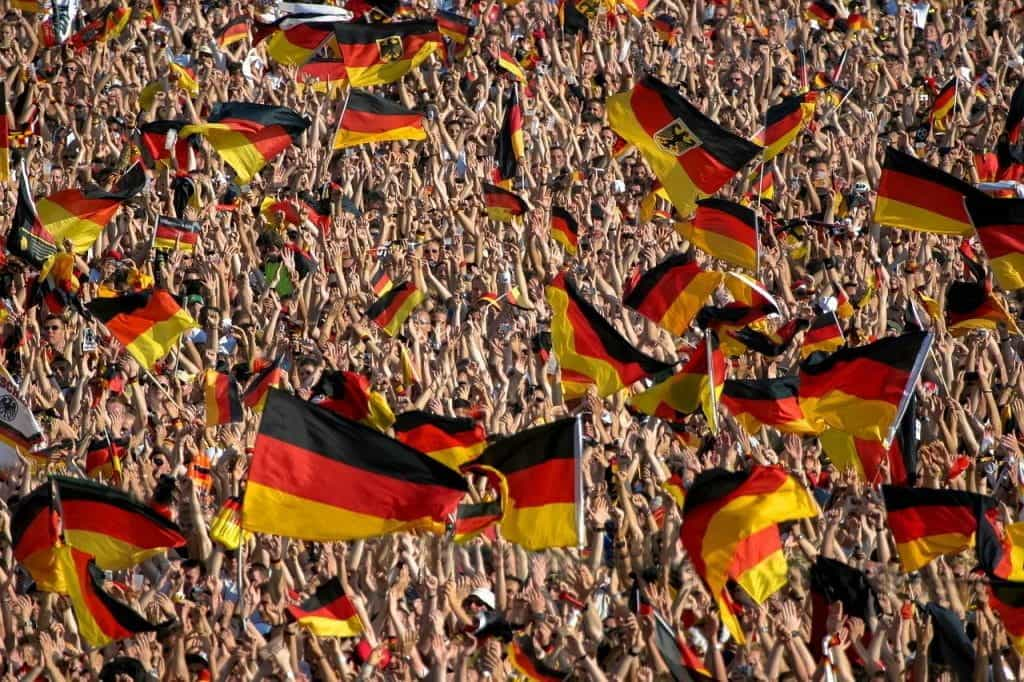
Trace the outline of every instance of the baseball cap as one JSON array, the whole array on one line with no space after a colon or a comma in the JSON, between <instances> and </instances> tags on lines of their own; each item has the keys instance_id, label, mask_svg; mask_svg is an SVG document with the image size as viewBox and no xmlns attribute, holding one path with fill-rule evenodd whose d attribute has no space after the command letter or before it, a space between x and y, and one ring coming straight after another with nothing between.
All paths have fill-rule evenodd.
<instances>
[{"instance_id":1,"label":"baseball cap","mask_svg":"<svg viewBox=\"0 0 1024 682\"><path fill-rule=\"evenodd\" d=\"M489 608L493 610L496 608L496 601L494 593L490 589L481 587L482 588L477 588L472 591L469 596L477 598Z\"/></svg>"}]
</instances>

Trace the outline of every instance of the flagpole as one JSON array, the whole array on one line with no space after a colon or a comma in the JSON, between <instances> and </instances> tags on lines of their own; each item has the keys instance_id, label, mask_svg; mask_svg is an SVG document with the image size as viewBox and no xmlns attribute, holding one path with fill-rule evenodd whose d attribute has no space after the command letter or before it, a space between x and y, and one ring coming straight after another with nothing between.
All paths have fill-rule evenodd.
<instances>
[{"instance_id":1,"label":"flagpole","mask_svg":"<svg viewBox=\"0 0 1024 682\"><path fill-rule=\"evenodd\" d=\"M714 374L714 350L712 347L712 333L710 329L705 329L706 359L708 371L709 385L709 389L711 396L711 405L712 431L716 436L719 431L718 401L715 389L716 381Z\"/></svg>"},{"instance_id":2,"label":"flagpole","mask_svg":"<svg viewBox=\"0 0 1024 682\"><path fill-rule=\"evenodd\" d=\"M331 136L328 149L318 173L317 181L329 171L330 160L334 151L334 144L342 125L343 118L347 110L352 89L352 85L346 84L346 93L333 135Z\"/></svg>"},{"instance_id":3,"label":"flagpole","mask_svg":"<svg viewBox=\"0 0 1024 682\"><path fill-rule=\"evenodd\" d=\"M577 534L577 548L582 549L586 542L584 519L584 492L582 458L583 452L583 436L581 419L578 414L575 419L573 440L574 446L574 498L576 503L575 518Z\"/></svg>"},{"instance_id":4,"label":"flagpole","mask_svg":"<svg viewBox=\"0 0 1024 682\"><path fill-rule=\"evenodd\" d=\"M909 378L904 390L897 412L883 442L883 446L887 451L890 446L904 414L908 406L911 395L915 389L915 385L923 369L924 363L928 356L933 350L934 332L927 332L914 364L911 369Z\"/></svg>"}]
</instances>

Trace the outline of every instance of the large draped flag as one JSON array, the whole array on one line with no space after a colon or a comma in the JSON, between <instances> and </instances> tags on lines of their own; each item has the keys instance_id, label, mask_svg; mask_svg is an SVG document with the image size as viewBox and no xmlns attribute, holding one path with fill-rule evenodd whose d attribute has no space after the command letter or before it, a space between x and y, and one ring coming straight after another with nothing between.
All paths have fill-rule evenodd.
<instances>
[{"instance_id":1,"label":"large draped flag","mask_svg":"<svg viewBox=\"0 0 1024 682\"><path fill-rule=\"evenodd\" d=\"M678 254L669 257L644 274L624 296L623 303L632 308L676 336L683 336L697 313L722 282L723 273L714 271L706 271L690 258L683 254Z\"/></svg>"},{"instance_id":2,"label":"large draped flag","mask_svg":"<svg viewBox=\"0 0 1024 682\"><path fill-rule=\"evenodd\" d=\"M828 356L813 355L800 365L800 403L805 415L812 420L820 420L832 427L858 437L877 440L889 445L908 404L933 339L930 333L918 332L883 339L868 345L852 348L844 348Z\"/></svg>"},{"instance_id":3,"label":"large draped flag","mask_svg":"<svg viewBox=\"0 0 1024 682\"><path fill-rule=\"evenodd\" d=\"M731 472L721 469L712 469L702 472L687 491L683 512L681 539L695 570L704 582L718 605L720 618L738 643L745 642L743 631L733 611L727 585L730 580L738 582L756 603L762 603L772 594L786 584L788 567L778 529L779 523L818 516L819 510L810 492L781 468L755 466L750 471Z\"/></svg>"},{"instance_id":4,"label":"large draped flag","mask_svg":"<svg viewBox=\"0 0 1024 682\"><path fill-rule=\"evenodd\" d=\"M107 298L97 298L87 304L88 310L105 325L108 330L140 364L149 370L175 347L183 333L198 326L186 310L182 308L168 291L161 289L154 289Z\"/></svg>"},{"instance_id":5,"label":"large draped flag","mask_svg":"<svg viewBox=\"0 0 1024 682\"><path fill-rule=\"evenodd\" d=\"M629 399L628 404L643 413L671 422L678 422L688 415L702 410L712 431L717 433L717 404L725 380L726 362L724 356L718 346L717 337L709 331L681 370Z\"/></svg>"},{"instance_id":6,"label":"large draped flag","mask_svg":"<svg viewBox=\"0 0 1024 682\"><path fill-rule=\"evenodd\" d=\"M823 425L811 422L804 414L798 399L799 387L799 379L795 376L786 376L773 379L725 380L720 399L721 403L749 434L756 435L762 427L770 427L786 433L807 434L818 434L823 430Z\"/></svg>"},{"instance_id":7,"label":"large draped flag","mask_svg":"<svg viewBox=\"0 0 1024 682\"><path fill-rule=\"evenodd\" d=\"M348 103L340 120L333 143L333 149L338 150L367 143L400 140L425 140L427 136L423 128L423 115L382 97L361 91L353 91L348 96Z\"/></svg>"},{"instance_id":8,"label":"large draped flag","mask_svg":"<svg viewBox=\"0 0 1024 682\"><path fill-rule=\"evenodd\" d=\"M444 44L436 20L416 20L412 21L381 24L334 23L335 36L348 73L350 87L366 87L394 82L419 65Z\"/></svg>"},{"instance_id":9,"label":"large draped flag","mask_svg":"<svg viewBox=\"0 0 1024 682\"><path fill-rule=\"evenodd\" d=\"M676 229L682 236L713 257L722 259L733 265L757 272L759 260L758 221L755 212L750 208L724 199L710 198L696 201L697 209L692 221L677 222Z\"/></svg>"},{"instance_id":10,"label":"large draped flag","mask_svg":"<svg viewBox=\"0 0 1024 682\"><path fill-rule=\"evenodd\" d=\"M345 8L322 4L282 2L277 9L283 14L277 20L270 24L257 23L254 27L252 41L254 47L268 37L267 52L275 60L283 64L296 66L307 62L326 41L333 35L333 23L351 21L354 15Z\"/></svg>"},{"instance_id":11,"label":"large draped flag","mask_svg":"<svg viewBox=\"0 0 1024 682\"><path fill-rule=\"evenodd\" d=\"M487 437L483 427L472 419L442 416L418 410L413 410L399 415L393 425L396 439L424 453L454 469L458 469L464 464L473 460L483 452L486 446Z\"/></svg>"},{"instance_id":12,"label":"large draped flag","mask_svg":"<svg viewBox=\"0 0 1024 682\"><path fill-rule=\"evenodd\" d=\"M983 246L996 282L1004 290L1013 291L1024 287L1024 199L996 199L975 195L966 197L965 204L972 223Z\"/></svg>"},{"instance_id":13,"label":"large draped flag","mask_svg":"<svg viewBox=\"0 0 1024 682\"><path fill-rule=\"evenodd\" d=\"M765 161L769 161L782 152L799 134L813 117L817 105L818 91L804 93L784 98L782 102L769 108L765 116L765 126L754 135L753 142L763 147L762 157Z\"/></svg>"},{"instance_id":14,"label":"large draped flag","mask_svg":"<svg viewBox=\"0 0 1024 682\"><path fill-rule=\"evenodd\" d=\"M376 431L274 388L268 397L256 440L243 507L243 527L247 530L318 541L352 540L417 529L442 533L468 487L460 475L430 457ZM344 481L344 485L326 485L331 481Z\"/></svg>"},{"instance_id":15,"label":"large draped flag","mask_svg":"<svg viewBox=\"0 0 1024 682\"><path fill-rule=\"evenodd\" d=\"M980 521L995 504L993 498L963 491L943 489L913 488L883 485L882 490L888 525L892 533L903 572L907 573L919 570L939 556L959 553L972 545Z\"/></svg>"},{"instance_id":16,"label":"large draped flag","mask_svg":"<svg viewBox=\"0 0 1024 682\"><path fill-rule=\"evenodd\" d=\"M551 332L553 349L557 357L562 374L563 389L569 398L580 398L590 385L595 385L600 396L607 396L645 377L668 371L672 366L641 353L633 346L589 303L580 295L572 278L561 272L546 287L547 300L552 310Z\"/></svg>"},{"instance_id":17,"label":"large draped flag","mask_svg":"<svg viewBox=\"0 0 1024 682\"><path fill-rule=\"evenodd\" d=\"M289 606L286 610L289 619L300 624L319 637L355 637L361 635L364 630L360 617L352 602L345 593L340 580L335 576L318 587L312 595L297 606Z\"/></svg>"},{"instance_id":18,"label":"large draped flag","mask_svg":"<svg viewBox=\"0 0 1024 682\"><path fill-rule=\"evenodd\" d=\"M141 164L135 164L121 176L112 191L93 188L87 190L75 189L62 190L39 200L35 205L37 222L51 236L54 243L59 244L66 240L71 240L75 253L83 253L93 246L102 231L124 203L138 194L145 186L146 176Z\"/></svg>"},{"instance_id":19,"label":"large draped flag","mask_svg":"<svg viewBox=\"0 0 1024 682\"><path fill-rule=\"evenodd\" d=\"M500 482L503 513L501 523L502 535L508 540L533 551L555 547L577 547L584 541L581 456L582 450L582 431L578 418L569 418L516 433L489 446L469 467L497 473Z\"/></svg>"},{"instance_id":20,"label":"large draped flag","mask_svg":"<svg viewBox=\"0 0 1024 682\"><path fill-rule=\"evenodd\" d=\"M606 106L609 124L620 136L639 150L668 193L675 208L684 216L691 214L698 198L715 193L749 162L761 152L762 148L726 130L707 117L670 86L648 74L628 92L617 94L608 99Z\"/></svg>"},{"instance_id":21,"label":"large draped flag","mask_svg":"<svg viewBox=\"0 0 1024 682\"><path fill-rule=\"evenodd\" d=\"M905 229L951 235L970 236L973 230L972 223L964 204L964 198L976 195L985 196L982 192L964 181L929 165L902 151L889 147L886 154L878 189L873 218L875 222Z\"/></svg>"},{"instance_id":22,"label":"large draped flag","mask_svg":"<svg viewBox=\"0 0 1024 682\"><path fill-rule=\"evenodd\" d=\"M1024 654L1024 582L1002 580L990 577L988 583L988 604L1001 620L1013 647L1020 654Z\"/></svg>"},{"instance_id":23,"label":"large draped flag","mask_svg":"<svg viewBox=\"0 0 1024 682\"><path fill-rule=\"evenodd\" d=\"M235 170L237 184L248 184L263 167L291 145L297 144L301 135L310 125L310 120L289 108L245 102L224 102L216 104L206 123L188 125L181 130L180 134L186 137L193 134L202 135L217 151L221 158Z\"/></svg>"},{"instance_id":24,"label":"large draped flag","mask_svg":"<svg viewBox=\"0 0 1024 682\"><path fill-rule=\"evenodd\" d=\"M518 174L519 168L525 156L525 147L523 125L523 112L519 100L517 87L513 87L511 94L506 104L504 118L496 140L495 150L496 164L494 175L495 184L509 188Z\"/></svg>"}]
</instances>

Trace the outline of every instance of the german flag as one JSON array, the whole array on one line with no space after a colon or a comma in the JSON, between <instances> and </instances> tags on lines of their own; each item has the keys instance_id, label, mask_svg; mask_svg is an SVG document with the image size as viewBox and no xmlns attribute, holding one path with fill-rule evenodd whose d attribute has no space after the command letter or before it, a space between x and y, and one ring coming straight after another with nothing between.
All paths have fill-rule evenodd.
<instances>
[{"instance_id":1,"label":"german flag","mask_svg":"<svg viewBox=\"0 0 1024 682\"><path fill-rule=\"evenodd\" d=\"M716 336L709 332L682 369L676 374L629 399L628 404L643 413L671 422L680 422L686 416L702 410L712 431L717 433L717 403L725 381L726 363L724 355L718 347Z\"/></svg>"},{"instance_id":2,"label":"german flag","mask_svg":"<svg viewBox=\"0 0 1024 682\"><path fill-rule=\"evenodd\" d=\"M119 180L112 192L96 188L85 191L78 189L63 190L38 201L36 205L37 220L58 244L70 239L75 253L83 253L92 247L102 231L124 203L139 193L145 187L146 177L141 164L135 164Z\"/></svg>"},{"instance_id":3,"label":"german flag","mask_svg":"<svg viewBox=\"0 0 1024 682\"><path fill-rule=\"evenodd\" d=\"M1024 652L1024 582L1010 581L990 577L988 583L988 603L991 608L999 617L1014 648L1019 654Z\"/></svg>"},{"instance_id":4,"label":"german flag","mask_svg":"<svg viewBox=\"0 0 1024 682\"><path fill-rule=\"evenodd\" d=\"M60 516L52 501L51 483L47 481L19 500L12 510L10 528L12 549L15 559L28 571L40 590L59 593L65 591L65 578L57 561L56 551L61 542L61 527Z\"/></svg>"},{"instance_id":5,"label":"german flag","mask_svg":"<svg viewBox=\"0 0 1024 682\"><path fill-rule=\"evenodd\" d=\"M780 327L773 333L766 333L748 326L736 331L727 332L737 341L749 349L769 357L777 357L788 349L797 332L807 328L809 324L808 320L798 318L789 321Z\"/></svg>"},{"instance_id":6,"label":"german flag","mask_svg":"<svg viewBox=\"0 0 1024 682\"><path fill-rule=\"evenodd\" d=\"M426 299L424 293L418 289L412 281L407 281L392 287L367 309L366 316L392 337L396 335L412 311Z\"/></svg>"},{"instance_id":7,"label":"german flag","mask_svg":"<svg viewBox=\"0 0 1024 682\"><path fill-rule=\"evenodd\" d=\"M697 209L692 221L677 223L677 229L683 237L713 257L722 259L731 264L756 272L759 260L758 237L758 221L755 213L752 209L727 200L714 198L697 201Z\"/></svg>"},{"instance_id":8,"label":"german flag","mask_svg":"<svg viewBox=\"0 0 1024 682\"><path fill-rule=\"evenodd\" d=\"M375 294L382 296L392 289L394 284L385 270L379 270L372 276L370 284Z\"/></svg>"},{"instance_id":9,"label":"german flag","mask_svg":"<svg viewBox=\"0 0 1024 682\"><path fill-rule=\"evenodd\" d=\"M200 87L194 69L180 65L175 62L171 61L168 65L170 75L175 76L175 82L178 87L194 97L199 93Z\"/></svg>"},{"instance_id":10,"label":"german flag","mask_svg":"<svg viewBox=\"0 0 1024 682\"><path fill-rule=\"evenodd\" d=\"M1006 118L1004 130L1008 143L1012 145L1018 144L1021 140L1022 125L1024 125L1024 81L1018 84L1013 92Z\"/></svg>"},{"instance_id":11,"label":"german flag","mask_svg":"<svg viewBox=\"0 0 1024 682\"><path fill-rule=\"evenodd\" d=\"M286 29L280 27L280 20L272 24L258 24L253 28L252 43L254 47L268 37L266 48L268 55L273 59L283 65L298 66L310 60L317 51L332 35L333 29L330 24L312 22L295 24Z\"/></svg>"},{"instance_id":12,"label":"german flag","mask_svg":"<svg viewBox=\"0 0 1024 682\"><path fill-rule=\"evenodd\" d=\"M496 140L496 158L495 181L500 185L507 182L509 187L518 174L519 167L525 155L523 124L523 113L518 97L517 88L514 87L506 105L503 122Z\"/></svg>"},{"instance_id":13,"label":"german flag","mask_svg":"<svg viewBox=\"0 0 1024 682\"><path fill-rule=\"evenodd\" d=\"M452 418L417 410L400 414L395 421L394 426L395 439L428 455L449 467L457 470L464 464L473 460L485 450L487 437L483 427L470 418Z\"/></svg>"},{"instance_id":14,"label":"german flag","mask_svg":"<svg viewBox=\"0 0 1024 682\"><path fill-rule=\"evenodd\" d=\"M586 36L589 32L589 20L595 17L601 4L587 0L559 0L558 12L559 22L564 34L572 36L582 33Z\"/></svg>"},{"instance_id":15,"label":"german flag","mask_svg":"<svg viewBox=\"0 0 1024 682\"><path fill-rule=\"evenodd\" d=\"M434 17L441 34L459 48L455 50L456 56L461 52L468 43L473 31L472 25L470 20L452 12L443 10L438 10Z\"/></svg>"},{"instance_id":16,"label":"german flag","mask_svg":"<svg viewBox=\"0 0 1024 682\"><path fill-rule=\"evenodd\" d=\"M529 210L527 202L519 196L508 190L485 182L483 186L485 207L489 218L500 222L510 222L516 217L521 216Z\"/></svg>"},{"instance_id":17,"label":"german flag","mask_svg":"<svg viewBox=\"0 0 1024 682\"><path fill-rule=\"evenodd\" d=\"M1006 291L1013 291L1024 287L1024 199L991 199L973 195L966 198L965 204L972 223L983 246L997 284Z\"/></svg>"},{"instance_id":18,"label":"german flag","mask_svg":"<svg viewBox=\"0 0 1024 682\"><path fill-rule=\"evenodd\" d=\"M76 267L76 258L74 254L65 252L58 252L48 258L41 268L36 287L36 297L44 303L49 311L54 314L60 314L69 306L73 306L77 312L83 312L80 300L78 296L81 289L81 284Z\"/></svg>"},{"instance_id":19,"label":"german flag","mask_svg":"<svg viewBox=\"0 0 1024 682\"><path fill-rule=\"evenodd\" d=\"M343 60L335 58L323 57L315 57L308 62L300 66L296 72L296 82L312 88L314 92L333 93L347 82L347 72Z\"/></svg>"},{"instance_id":20,"label":"german flag","mask_svg":"<svg viewBox=\"0 0 1024 682\"><path fill-rule=\"evenodd\" d=\"M779 304L773 295L769 293L764 284L753 277L741 272L731 271L725 273L724 285L736 302L765 314L774 314L780 311Z\"/></svg>"},{"instance_id":21,"label":"german flag","mask_svg":"<svg viewBox=\"0 0 1024 682\"><path fill-rule=\"evenodd\" d=\"M810 570L811 635L809 640L814 655L821 656L821 644L828 634L827 629L830 604L841 603L843 607L843 612L850 617L869 619L873 604L877 609L877 596L866 574L840 561L823 556L819 554Z\"/></svg>"},{"instance_id":22,"label":"german flag","mask_svg":"<svg viewBox=\"0 0 1024 682\"><path fill-rule=\"evenodd\" d=\"M297 197L301 206L304 210L308 220L319 228L324 235L329 231L332 214L332 204L329 196L316 197L313 193L304 190L299 192Z\"/></svg>"},{"instance_id":23,"label":"german flag","mask_svg":"<svg viewBox=\"0 0 1024 682\"><path fill-rule=\"evenodd\" d=\"M153 168L160 162L169 167L173 167L185 171L191 170L193 164L191 158L193 145L192 140L181 136L180 131L189 123L183 120L158 120L143 124L139 128L140 137L139 141L143 160L147 167Z\"/></svg>"},{"instance_id":24,"label":"german flag","mask_svg":"<svg viewBox=\"0 0 1024 682\"><path fill-rule=\"evenodd\" d=\"M929 122L933 129L943 131L948 129L947 120L954 111L957 104L958 78L955 76L947 82L937 94L932 104L929 116Z\"/></svg>"},{"instance_id":25,"label":"german flag","mask_svg":"<svg viewBox=\"0 0 1024 682\"><path fill-rule=\"evenodd\" d=\"M116 485L120 483L122 471L122 463L125 457L128 441L123 439L112 439L104 437L92 441L89 445L86 453L85 470L88 477L92 479L101 480L110 484Z\"/></svg>"},{"instance_id":26,"label":"german flag","mask_svg":"<svg viewBox=\"0 0 1024 682\"><path fill-rule=\"evenodd\" d=\"M801 358L806 358L816 352L831 353L843 346L845 342L845 338L837 316L835 312L830 311L821 314L814 318L805 334L800 348Z\"/></svg>"},{"instance_id":27,"label":"german flag","mask_svg":"<svg viewBox=\"0 0 1024 682\"><path fill-rule=\"evenodd\" d=\"M347 419L384 432L394 424L395 417L385 397L381 394L371 390L370 383L367 377L359 373L348 371L325 371L313 389L316 404L333 412Z\"/></svg>"},{"instance_id":28,"label":"german flag","mask_svg":"<svg viewBox=\"0 0 1024 682\"><path fill-rule=\"evenodd\" d=\"M337 150L369 143L396 140L424 140L427 135L423 128L423 115L381 97L361 91L354 91L348 97L349 101L337 129L332 148Z\"/></svg>"},{"instance_id":29,"label":"german flag","mask_svg":"<svg viewBox=\"0 0 1024 682\"><path fill-rule=\"evenodd\" d=\"M653 19L652 24L660 40L669 47L673 47L677 44L679 36L681 32L676 17L669 14L659 14Z\"/></svg>"},{"instance_id":30,"label":"german flag","mask_svg":"<svg viewBox=\"0 0 1024 682\"><path fill-rule=\"evenodd\" d=\"M806 416L812 420L820 420L832 427L858 437L885 442L892 436L907 405L933 339L930 333L919 332L883 339L871 344L854 348L844 348L826 357L812 356L800 365L800 402Z\"/></svg>"},{"instance_id":31,"label":"german flag","mask_svg":"<svg viewBox=\"0 0 1024 682\"><path fill-rule=\"evenodd\" d=\"M919 570L939 556L959 553L971 546L981 518L994 504L993 498L957 490L914 488L883 485L882 490L888 525L893 535L903 572L907 573Z\"/></svg>"},{"instance_id":32,"label":"german flag","mask_svg":"<svg viewBox=\"0 0 1024 682\"><path fill-rule=\"evenodd\" d=\"M229 550L236 550L247 536L252 535L241 529L241 500L237 497L229 497L224 502L213 518L210 523L209 535L211 539L219 543Z\"/></svg>"},{"instance_id":33,"label":"german flag","mask_svg":"<svg viewBox=\"0 0 1024 682\"><path fill-rule=\"evenodd\" d=\"M435 50L442 46L442 35L436 22L432 20L412 21L381 24L334 23L335 36L348 72L350 87L366 87L394 82L427 59Z\"/></svg>"},{"instance_id":34,"label":"german flag","mask_svg":"<svg viewBox=\"0 0 1024 682\"><path fill-rule=\"evenodd\" d=\"M453 531L453 538L456 543L463 543L492 529L502 518L502 505L499 499L476 503L460 504L457 511Z\"/></svg>"},{"instance_id":35,"label":"german flag","mask_svg":"<svg viewBox=\"0 0 1024 682\"><path fill-rule=\"evenodd\" d=\"M74 547L65 546L58 549L58 561L66 578L66 589L72 605L80 635L92 647L99 648L119 640L133 637L140 633L157 631L157 625L152 624L128 606L110 596L103 588L104 576L91 555Z\"/></svg>"},{"instance_id":36,"label":"german flag","mask_svg":"<svg viewBox=\"0 0 1024 682\"><path fill-rule=\"evenodd\" d=\"M180 131L182 136L197 134L204 136L223 158L235 171L238 183L247 185L266 164L293 144L298 144L300 136L310 126L310 121L291 109L269 105L241 102L227 102L216 104L206 123L187 126Z\"/></svg>"},{"instance_id":37,"label":"german flag","mask_svg":"<svg viewBox=\"0 0 1024 682\"><path fill-rule=\"evenodd\" d=\"M19 168L19 183L17 200L10 230L5 240L5 247L10 254L38 268L57 251L56 240L39 221L23 161Z\"/></svg>"},{"instance_id":38,"label":"german flag","mask_svg":"<svg viewBox=\"0 0 1024 682\"><path fill-rule=\"evenodd\" d=\"M516 433L489 446L468 468L498 473L501 485L502 517L502 534L508 540L532 551L554 547L576 547L583 540L581 496L582 492L579 463L582 437L578 419L569 418Z\"/></svg>"},{"instance_id":39,"label":"german flag","mask_svg":"<svg viewBox=\"0 0 1024 682\"><path fill-rule=\"evenodd\" d=\"M847 31L852 33L863 30L870 30L872 26L867 16L860 13L851 13L847 19Z\"/></svg>"},{"instance_id":40,"label":"german flag","mask_svg":"<svg viewBox=\"0 0 1024 682\"><path fill-rule=\"evenodd\" d=\"M185 253L194 253L199 236L200 225L194 221L181 220L168 216L160 215L157 220L153 246L158 250L178 250Z\"/></svg>"},{"instance_id":41,"label":"german flag","mask_svg":"<svg viewBox=\"0 0 1024 682\"><path fill-rule=\"evenodd\" d=\"M756 435L762 427L774 428L781 432L808 435L819 434L824 427L808 420L801 409L798 397L799 389L799 378L792 375L773 379L737 380L725 380L720 398L721 402L729 411L739 424L751 435Z\"/></svg>"},{"instance_id":42,"label":"german flag","mask_svg":"<svg viewBox=\"0 0 1024 682\"><path fill-rule=\"evenodd\" d=\"M686 490L682 476L679 472L675 472L666 480L662 483L661 487L675 502L680 510L683 508L685 502Z\"/></svg>"},{"instance_id":43,"label":"german flag","mask_svg":"<svg viewBox=\"0 0 1024 682\"><path fill-rule=\"evenodd\" d=\"M204 388L206 413L205 424L209 427L225 424L241 422L244 418L240 393L237 382L228 374L207 368Z\"/></svg>"},{"instance_id":44,"label":"german flag","mask_svg":"<svg viewBox=\"0 0 1024 682\"><path fill-rule=\"evenodd\" d=\"M499 50L496 65L497 68L504 71L512 76L521 83L525 84L527 81L526 74L515 58L505 50Z\"/></svg>"},{"instance_id":45,"label":"german flag","mask_svg":"<svg viewBox=\"0 0 1024 682\"><path fill-rule=\"evenodd\" d=\"M620 136L637 147L655 174L667 190L676 209L684 216L691 214L698 196L714 194L745 165L761 152L760 147L722 128L703 114L671 87L648 75L630 91L612 96L607 102L608 123Z\"/></svg>"},{"instance_id":46,"label":"german flag","mask_svg":"<svg viewBox=\"0 0 1024 682\"><path fill-rule=\"evenodd\" d=\"M266 363L261 367L253 366L256 373L250 380L247 387L242 395L242 403L258 413L263 412L268 395L271 388L277 388L280 384L283 374L281 366L281 357L277 356L272 362Z\"/></svg>"},{"instance_id":47,"label":"german flag","mask_svg":"<svg viewBox=\"0 0 1024 682\"><path fill-rule=\"evenodd\" d=\"M297 606L288 606L286 611L290 620L304 626L317 637L357 637L363 633L364 627L356 609L346 594L338 577L332 577L329 581L319 586L313 595Z\"/></svg>"},{"instance_id":48,"label":"german flag","mask_svg":"<svg viewBox=\"0 0 1024 682\"><path fill-rule=\"evenodd\" d=\"M586 391L586 385L595 384L600 396L605 397L645 377L671 370L670 365L649 357L635 348L595 309L581 297L573 280L564 273L560 274L546 286L547 299L552 310L551 332L553 349L558 358L563 377L563 388L570 397L577 397ZM576 379L566 382L566 372Z\"/></svg>"},{"instance_id":49,"label":"german flag","mask_svg":"<svg viewBox=\"0 0 1024 682\"><path fill-rule=\"evenodd\" d=\"M12 118L10 114L5 83L0 83L0 182L8 182L11 180L10 164L10 134Z\"/></svg>"},{"instance_id":50,"label":"german flag","mask_svg":"<svg viewBox=\"0 0 1024 682\"><path fill-rule=\"evenodd\" d=\"M775 183L775 173L767 164L762 163L751 171L748 177L748 181L751 186L750 190L746 196L749 202L752 203L758 200L765 201L774 201L776 196Z\"/></svg>"},{"instance_id":51,"label":"german flag","mask_svg":"<svg viewBox=\"0 0 1024 682\"><path fill-rule=\"evenodd\" d=\"M970 236L974 230L964 204L965 197L984 194L967 183L890 146L886 151L874 212L874 222L910 230L960 236Z\"/></svg>"},{"instance_id":52,"label":"german flag","mask_svg":"<svg viewBox=\"0 0 1024 682\"><path fill-rule=\"evenodd\" d=\"M233 19L223 26L215 31L214 36L218 46L221 50L225 50L238 43L250 38L250 22L248 16L240 16Z\"/></svg>"},{"instance_id":53,"label":"german flag","mask_svg":"<svg viewBox=\"0 0 1024 682\"><path fill-rule=\"evenodd\" d=\"M822 449L836 467L855 470L862 480L872 484L887 482L897 485L913 486L916 480L918 441L916 415L916 396L912 394L907 408L904 412L892 443L888 448L879 440L859 438L834 429L829 429L818 435ZM885 481L880 473L882 462L888 462L889 480Z\"/></svg>"},{"instance_id":54,"label":"german flag","mask_svg":"<svg viewBox=\"0 0 1024 682\"><path fill-rule=\"evenodd\" d=\"M539 658L532 638L520 637L512 640L506 647L506 654L509 664L526 680L530 682L560 682L566 679L569 673L555 669Z\"/></svg>"},{"instance_id":55,"label":"german flag","mask_svg":"<svg viewBox=\"0 0 1024 682\"><path fill-rule=\"evenodd\" d=\"M644 274L624 297L623 303L670 332L676 336L683 336L698 312L722 282L723 273L705 270L685 254L677 254L666 259Z\"/></svg>"},{"instance_id":56,"label":"german flag","mask_svg":"<svg viewBox=\"0 0 1024 682\"><path fill-rule=\"evenodd\" d=\"M753 135L753 142L763 147L762 157L764 161L768 161L779 155L799 134L814 116L817 102L817 92L811 91L806 93L784 98L782 102L769 108L765 116L765 127Z\"/></svg>"},{"instance_id":57,"label":"german flag","mask_svg":"<svg viewBox=\"0 0 1024 682\"><path fill-rule=\"evenodd\" d=\"M67 44L77 52L82 52L97 43L116 39L124 29L131 17L131 10L114 1L98 12L95 17L89 21L80 29L68 38Z\"/></svg>"},{"instance_id":58,"label":"german flag","mask_svg":"<svg viewBox=\"0 0 1024 682\"><path fill-rule=\"evenodd\" d=\"M826 0L813 0L805 9L804 18L808 20L814 20L824 27L828 27L838 16L838 9Z\"/></svg>"},{"instance_id":59,"label":"german flag","mask_svg":"<svg viewBox=\"0 0 1024 682\"><path fill-rule=\"evenodd\" d=\"M552 206L550 228L552 238L563 246L566 252L575 256L578 250L579 234L579 226L577 221L568 210L559 206Z\"/></svg>"},{"instance_id":60,"label":"german flag","mask_svg":"<svg viewBox=\"0 0 1024 682\"><path fill-rule=\"evenodd\" d=\"M270 392L255 444L243 508L243 527L247 530L318 541L352 540L417 529L441 533L468 488L462 476L431 458L368 427L350 421L280 390ZM324 481L346 481L344 486L324 485Z\"/></svg>"},{"instance_id":61,"label":"german flag","mask_svg":"<svg viewBox=\"0 0 1024 682\"><path fill-rule=\"evenodd\" d=\"M137 293L131 293L115 297L94 299L87 304L88 310L105 325L108 330L142 366L150 369L174 347L183 333L198 326L186 310L182 309L172 295L166 290L154 289Z\"/></svg>"},{"instance_id":62,"label":"german flag","mask_svg":"<svg viewBox=\"0 0 1024 682\"><path fill-rule=\"evenodd\" d=\"M731 472L718 468L702 471L688 490L683 512L681 539L697 573L704 581L718 605L720 617L738 643L745 643L743 631L733 612L726 585L730 579L740 584L758 604L786 584L788 569L777 524L818 516L818 507L808 490L779 467L754 466L749 472Z\"/></svg>"},{"instance_id":63,"label":"german flag","mask_svg":"<svg viewBox=\"0 0 1024 682\"><path fill-rule=\"evenodd\" d=\"M954 336L962 336L974 329L996 330L1000 323L1005 324L1012 333L1019 333L1016 324L995 293L991 291L986 282L975 282L957 281L950 284L946 291L945 312L947 330Z\"/></svg>"}]
</instances>

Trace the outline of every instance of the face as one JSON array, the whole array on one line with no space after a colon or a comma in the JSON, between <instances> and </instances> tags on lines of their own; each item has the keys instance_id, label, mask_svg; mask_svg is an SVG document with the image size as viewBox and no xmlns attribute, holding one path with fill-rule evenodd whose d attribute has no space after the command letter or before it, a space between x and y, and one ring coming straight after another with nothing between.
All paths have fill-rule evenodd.
<instances>
[{"instance_id":1,"label":"face","mask_svg":"<svg viewBox=\"0 0 1024 682\"><path fill-rule=\"evenodd\" d=\"M66 329L63 321L58 319L50 319L45 322L43 326L43 340L47 343L54 347L59 347L64 345L66 341Z\"/></svg>"}]
</instances>

